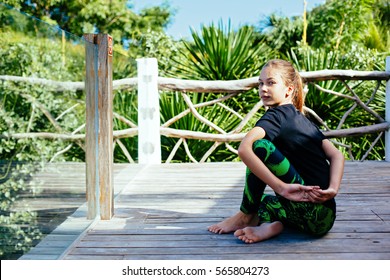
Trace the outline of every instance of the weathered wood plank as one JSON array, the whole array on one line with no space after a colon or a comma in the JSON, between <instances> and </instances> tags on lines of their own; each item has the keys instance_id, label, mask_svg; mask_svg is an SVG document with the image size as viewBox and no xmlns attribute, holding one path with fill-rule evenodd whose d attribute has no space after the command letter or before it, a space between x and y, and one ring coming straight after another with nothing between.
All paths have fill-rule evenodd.
<instances>
[{"instance_id":1,"label":"weathered wood plank","mask_svg":"<svg viewBox=\"0 0 390 280\"><path fill-rule=\"evenodd\" d=\"M293 254L282 254L272 253L274 254L258 253L254 254L248 253L240 255L240 260L298 260L334 260L334 255L325 253L321 254L299 254L301 255ZM141 256L143 260L199 260L237 260L237 256L232 254L228 254L223 257L219 254L213 255L206 252L204 254L188 255L179 254L173 255L164 255L150 254ZM67 257L67 260L108 260L106 259L115 260L139 260L139 255L86 255L88 254L78 255L74 254ZM338 253L339 259L346 260L373 260L371 259L380 260L388 260L388 253L358 253L360 254L352 253Z\"/></svg>"},{"instance_id":2,"label":"weathered wood plank","mask_svg":"<svg viewBox=\"0 0 390 280\"><path fill-rule=\"evenodd\" d=\"M156 235L150 231L144 231L143 233L133 234L132 235L130 240L128 234L115 234L115 233L108 235L106 234L90 233L83 238L83 241L102 241L102 242L115 240L116 242L127 241L141 242L150 240L149 234ZM190 240L194 241L215 240L225 240L223 239L231 240L232 236L228 234L221 235L199 234L181 234L177 235L171 234L159 234L155 239L161 241L186 241ZM388 239L388 233L384 232L384 233L373 232L365 233L359 233L355 232L351 233L339 232L331 232L324 236L323 239L346 239L344 238L353 239ZM308 239L307 235L291 231L293 232L284 232L277 238L282 239L292 239L296 240L301 239Z\"/></svg>"},{"instance_id":3,"label":"weathered wood plank","mask_svg":"<svg viewBox=\"0 0 390 280\"><path fill-rule=\"evenodd\" d=\"M220 241L215 243L220 245L201 247L197 246L189 247L184 243L177 242L175 247L154 247L161 246L162 242L157 245L149 247L143 244L136 247L106 247L102 248L98 247L78 247L73 249L74 254L103 255L107 254L112 255L138 255L141 260L143 255L151 254L162 255L159 259L163 259L165 255L201 255L203 250L210 254L219 254L223 260L225 255L231 254L235 255L237 259L244 254L260 254L277 252L279 254L296 254L296 258L299 258L299 255L307 253L320 255L324 253L334 253L333 258L338 259L338 253L389 253L390 245L376 244L372 242L367 242L363 245L360 239L354 242L350 242L341 246L337 242L322 240L322 246L318 246L318 244L312 243L298 242L294 243L290 242L288 243L284 242L282 247L279 239L277 244L271 244L271 240L264 242L260 245L256 244L253 247L247 244L239 243L235 239L227 242ZM198 243L198 245L203 243Z\"/></svg>"},{"instance_id":4,"label":"weathered wood plank","mask_svg":"<svg viewBox=\"0 0 390 280\"><path fill-rule=\"evenodd\" d=\"M261 253L262 252L253 254L251 253L244 254L240 254L239 260L335 260L334 254L329 254L325 253L319 254L313 254L309 253L303 254L281 254L275 253L271 254ZM160 259L169 260L237 260L238 259L236 255L232 254L228 254L224 256L218 255L206 254L188 255L155 255L151 254L147 255L143 255L143 260L158 260ZM352 253L338 253L338 259L347 260L373 260L371 259L380 260L388 260L388 253L358 253L360 254ZM89 260L92 259L98 259L97 257L90 255L76 255L69 258L75 260L84 259ZM125 255L121 257L125 260L139 260L139 257L136 255Z\"/></svg>"}]
</instances>

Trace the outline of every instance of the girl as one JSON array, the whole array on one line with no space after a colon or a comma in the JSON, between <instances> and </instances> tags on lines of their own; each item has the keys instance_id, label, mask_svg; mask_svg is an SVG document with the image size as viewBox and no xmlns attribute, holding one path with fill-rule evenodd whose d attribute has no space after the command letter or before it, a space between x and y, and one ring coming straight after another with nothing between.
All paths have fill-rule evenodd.
<instances>
[{"instance_id":1,"label":"girl","mask_svg":"<svg viewBox=\"0 0 390 280\"><path fill-rule=\"evenodd\" d=\"M246 243L258 242L275 236L282 232L284 225L294 227L311 234L319 236L324 235L332 228L336 215L336 206L334 198L338 192L342 178L344 166L344 158L341 152L333 146L331 142L325 138L321 131L303 115L304 94L300 75L290 62L276 59L268 62L263 68L259 77L259 94L265 106L269 108L253 129L249 131L240 144L238 154L247 167L246 180L240 211L233 216L217 224L208 227L209 231L219 234L233 232L235 236ZM264 190L267 184L274 190L275 195L265 195Z\"/></svg>"}]
</instances>

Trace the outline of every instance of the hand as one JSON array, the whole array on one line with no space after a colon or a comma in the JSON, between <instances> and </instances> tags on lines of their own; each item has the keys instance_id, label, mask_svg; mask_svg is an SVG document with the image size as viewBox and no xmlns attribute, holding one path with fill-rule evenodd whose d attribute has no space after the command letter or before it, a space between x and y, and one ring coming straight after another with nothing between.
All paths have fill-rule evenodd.
<instances>
[{"instance_id":1,"label":"hand","mask_svg":"<svg viewBox=\"0 0 390 280\"><path fill-rule=\"evenodd\" d=\"M306 186L298 184L285 184L282 188L280 195L292 201L303 202L314 202L314 198L312 197L317 197L323 195L318 192L321 190L319 186Z\"/></svg>"},{"instance_id":2,"label":"hand","mask_svg":"<svg viewBox=\"0 0 390 280\"><path fill-rule=\"evenodd\" d=\"M333 188L329 188L323 191L319 186L306 186L298 184L284 184L282 188L282 192L279 194L292 201L303 202L322 203L326 201L335 197L338 193Z\"/></svg>"},{"instance_id":3,"label":"hand","mask_svg":"<svg viewBox=\"0 0 390 280\"><path fill-rule=\"evenodd\" d=\"M309 192L307 192L307 196L308 196L311 202L316 203L322 203L333 198L337 195L337 193L334 189L330 188L323 190L319 188L316 188Z\"/></svg>"}]
</instances>

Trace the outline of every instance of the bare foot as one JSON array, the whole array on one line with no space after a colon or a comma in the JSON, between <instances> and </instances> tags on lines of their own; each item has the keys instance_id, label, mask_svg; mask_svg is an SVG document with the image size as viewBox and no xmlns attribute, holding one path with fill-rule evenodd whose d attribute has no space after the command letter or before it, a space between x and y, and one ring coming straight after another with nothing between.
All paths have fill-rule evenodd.
<instances>
[{"instance_id":1,"label":"bare foot","mask_svg":"<svg viewBox=\"0 0 390 280\"><path fill-rule=\"evenodd\" d=\"M226 233L234 232L234 231L250 226L254 226L258 225L259 220L257 215L255 214L246 214L241 211L231 217L228 218L217 224L212 225L207 228L211 232L219 234Z\"/></svg>"},{"instance_id":2,"label":"bare foot","mask_svg":"<svg viewBox=\"0 0 390 280\"><path fill-rule=\"evenodd\" d=\"M259 226L251 227L244 227L246 228L236 230L234 234L239 239L246 243L254 243L262 241L270 238L279 234L283 231L283 224L278 221L274 221L276 222L268 223L264 223Z\"/></svg>"}]
</instances>

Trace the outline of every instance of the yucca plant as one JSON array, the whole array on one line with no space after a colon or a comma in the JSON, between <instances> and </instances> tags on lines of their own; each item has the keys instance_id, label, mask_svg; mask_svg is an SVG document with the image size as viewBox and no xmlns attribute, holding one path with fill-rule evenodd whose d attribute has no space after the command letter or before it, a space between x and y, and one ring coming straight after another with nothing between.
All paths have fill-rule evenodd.
<instances>
[{"instance_id":1,"label":"yucca plant","mask_svg":"<svg viewBox=\"0 0 390 280\"><path fill-rule=\"evenodd\" d=\"M191 30L193 41L183 41L186 51L181 53L188 59L176 61L181 65L180 75L184 78L211 80L233 80L255 76L260 72L260 68L264 63L272 54L271 50L262 42L255 45L255 33L252 26L243 26L236 31L232 30L230 23L225 27L223 22L219 22L218 27L213 24L209 26L202 26L199 35L196 31Z\"/></svg>"}]
</instances>

